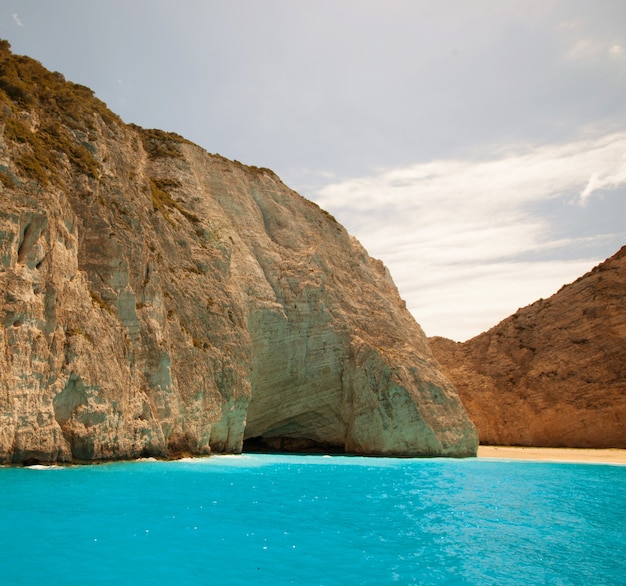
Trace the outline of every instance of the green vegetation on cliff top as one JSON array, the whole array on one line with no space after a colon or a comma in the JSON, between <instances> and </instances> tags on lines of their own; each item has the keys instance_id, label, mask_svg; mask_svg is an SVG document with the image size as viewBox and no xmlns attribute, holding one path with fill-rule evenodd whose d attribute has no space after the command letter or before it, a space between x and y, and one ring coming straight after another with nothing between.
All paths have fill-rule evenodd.
<instances>
[{"instance_id":1,"label":"green vegetation on cliff top","mask_svg":"<svg viewBox=\"0 0 626 586\"><path fill-rule=\"evenodd\" d=\"M98 117L105 125L112 125L122 122L87 87L66 81L62 74L49 72L37 61L28 57L11 54L9 42L0 39L0 123L3 127L4 137L16 145L20 154L14 161L19 174L42 185L59 182L63 157L67 157L74 170L92 177L99 177L100 164L95 156L96 148L92 141L94 132L98 126ZM9 187L17 182L7 168L0 168L3 184Z\"/></svg>"}]
</instances>

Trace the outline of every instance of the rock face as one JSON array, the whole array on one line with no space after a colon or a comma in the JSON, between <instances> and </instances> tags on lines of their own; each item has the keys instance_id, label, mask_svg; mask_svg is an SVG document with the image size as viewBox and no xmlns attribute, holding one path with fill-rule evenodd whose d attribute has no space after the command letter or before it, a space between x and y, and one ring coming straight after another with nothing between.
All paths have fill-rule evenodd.
<instances>
[{"instance_id":1,"label":"rock face","mask_svg":"<svg viewBox=\"0 0 626 586\"><path fill-rule=\"evenodd\" d=\"M85 88L68 82L29 58L12 55L5 41L0 47L0 462L62 462L240 452L248 441L257 446L296 450L328 449L360 454L418 456L472 456L477 450L477 434L451 384L439 370L424 335L406 309L383 263L375 260L330 215L286 187L271 170L249 167L208 153L177 135L125 125Z\"/></svg>"},{"instance_id":2,"label":"rock face","mask_svg":"<svg viewBox=\"0 0 626 586\"><path fill-rule=\"evenodd\" d=\"M458 343L442 338L430 338L433 351L454 384L479 432L480 442L486 444L557 447L626 448L626 246L618 253L548 299L539 301L519 311L490 330L464 343Z\"/></svg>"}]
</instances>

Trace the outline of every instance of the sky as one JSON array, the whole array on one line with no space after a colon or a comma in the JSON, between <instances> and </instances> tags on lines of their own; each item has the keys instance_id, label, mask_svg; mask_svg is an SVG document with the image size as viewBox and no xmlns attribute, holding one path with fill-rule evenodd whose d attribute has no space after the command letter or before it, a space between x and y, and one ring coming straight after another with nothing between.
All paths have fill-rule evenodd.
<instances>
[{"instance_id":1,"label":"sky","mask_svg":"<svg viewBox=\"0 0 626 586\"><path fill-rule=\"evenodd\" d=\"M29 55L72 81L86 85L126 122L177 132L208 150L247 164L272 168L288 186L330 211L374 256L385 262L409 308L426 333L464 341L492 327L519 308L551 295L626 245L626 3L622 0L115 0L0 0L0 37L10 41L14 53Z\"/></svg>"}]
</instances>

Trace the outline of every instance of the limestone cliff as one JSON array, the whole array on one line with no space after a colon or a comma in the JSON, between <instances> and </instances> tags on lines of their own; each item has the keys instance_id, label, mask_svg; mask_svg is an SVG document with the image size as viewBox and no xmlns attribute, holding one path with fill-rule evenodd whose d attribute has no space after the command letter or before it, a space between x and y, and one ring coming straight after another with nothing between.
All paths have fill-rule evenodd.
<instances>
[{"instance_id":1,"label":"limestone cliff","mask_svg":"<svg viewBox=\"0 0 626 586\"><path fill-rule=\"evenodd\" d=\"M78 461L241 451L247 440L261 446L297 450L327 449L359 454L417 456L470 456L476 453L477 435L452 385L441 373L421 329L409 314L383 264L373 259L330 215L286 187L271 170L246 166L208 153L177 135L126 125L86 88L73 84L28 58L11 55L7 42L0 47L0 462Z\"/></svg>"},{"instance_id":2,"label":"limestone cliff","mask_svg":"<svg viewBox=\"0 0 626 586\"><path fill-rule=\"evenodd\" d=\"M464 343L458 343L442 338L430 338L433 351L454 384L478 430L481 443L490 444L557 447L626 448L626 246L618 253L548 299L539 301L520 310L490 330Z\"/></svg>"}]
</instances>

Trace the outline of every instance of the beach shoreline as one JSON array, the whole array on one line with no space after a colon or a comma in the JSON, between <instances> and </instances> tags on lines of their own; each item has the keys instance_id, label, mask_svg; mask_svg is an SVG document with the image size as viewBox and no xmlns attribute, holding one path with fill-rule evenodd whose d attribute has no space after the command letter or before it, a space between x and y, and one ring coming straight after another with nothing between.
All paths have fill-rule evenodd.
<instances>
[{"instance_id":1,"label":"beach shoreline","mask_svg":"<svg viewBox=\"0 0 626 586\"><path fill-rule=\"evenodd\" d=\"M512 459L541 461L572 462L626 465L626 449L617 449L559 448L525 447L499 446L485 446L481 445L478 449L477 458L488 459L492 458L503 459Z\"/></svg>"}]
</instances>

